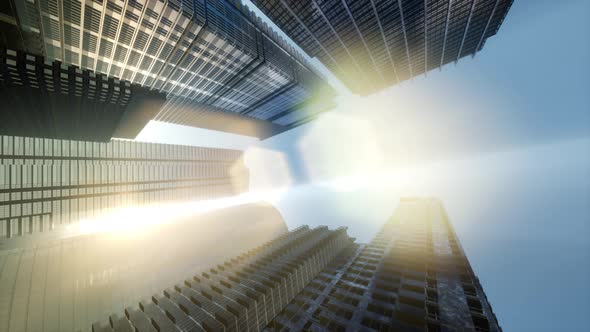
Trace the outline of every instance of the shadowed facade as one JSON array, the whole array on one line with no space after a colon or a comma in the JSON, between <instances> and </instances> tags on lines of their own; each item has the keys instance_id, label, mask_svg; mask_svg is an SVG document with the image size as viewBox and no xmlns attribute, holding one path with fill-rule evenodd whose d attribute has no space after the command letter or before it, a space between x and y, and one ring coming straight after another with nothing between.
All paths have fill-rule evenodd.
<instances>
[{"instance_id":1,"label":"shadowed facade","mask_svg":"<svg viewBox=\"0 0 590 332\"><path fill-rule=\"evenodd\" d=\"M316 57L338 77L353 93L368 95L418 75L422 74L480 51L488 38L496 34L512 4L512 0L349 0L251 0L264 13L297 44L312 57Z\"/></svg>"},{"instance_id":2,"label":"shadowed facade","mask_svg":"<svg viewBox=\"0 0 590 332\"><path fill-rule=\"evenodd\" d=\"M502 331L483 290L462 249L441 203L433 199L407 198L402 200L391 218L381 229L369 244L351 246L327 266L268 326L267 331L298 331L302 330L325 331Z\"/></svg>"},{"instance_id":3,"label":"shadowed facade","mask_svg":"<svg viewBox=\"0 0 590 332\"><path fill-rule=\"evenodd\" d=\"M306 60L239 1L225 0L180 1L134 0L85 1L75 0L9 0L1 9L5 19L0 21L3 31L0 40L6 47L45 57L49 61L58 60L66 66L74 66L80 70L108 76L148 90L154 90L166 97L155 113L153 109L135 119L154 119L160 121L266 138L312 120L320 113L333 107L334 91ZM226 126L219 122L230 122Z\"/></svg>"}]
</instances>

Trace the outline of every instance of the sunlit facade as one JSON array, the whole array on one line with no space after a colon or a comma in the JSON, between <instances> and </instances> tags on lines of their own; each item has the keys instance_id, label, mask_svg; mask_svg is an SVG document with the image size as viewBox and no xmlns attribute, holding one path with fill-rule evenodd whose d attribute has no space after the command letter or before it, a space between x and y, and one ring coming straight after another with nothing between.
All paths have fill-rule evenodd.
<instances>
[{"instance_id":1,"label":"sunlit facade","mask_svg":"<svg viewBox=\"0 0 590 332\"><path fill-rule=\"evenodd\" d=\"M335 331L501 331L487 298L461 247L442 205L438 200L430 199L407 198L401 200L400 204L392 217L381 229L368 245L352 245L329 264L268 326L268 331L330 330Z\"/></svg>"},{"instance_id":2,"label":"sunlit facade","mask_svg":"<svg viewBox=\"0 0 590 332\"><path fill-rule=\"evenodd\" d=\"M332 107L333 90L309 63L239 1L194 1L120 0L98 1L62 0L15 0L14 25L19 27L8 37L12 46L21 47L31 53L123 80L165 93L168 98L155 119L161 121L224 131L265 138L306 122ZM6 28L6 34L13 30Z\"/></svg>"},{"instance_id":3,"label":"sunlit facade","mask_svg":"<svg viewBox=\"0 0 590 332\"><path fill-rule=\"evenodd\" d=\"M491 0L487 1L467 0L430 0L420 1L398 0L394 1L378 0L342 1L337 0L319 1L279 0L253 0L251 1L310 56L319 58L352 92L365 95L377 92L389 86L427 72L480 51L489 37L495 35L512 4L513 0Z\"/></svg>"},{"instance_id":4,"label":"sunlit facade","mask_svg":"<svg viewBox=\"0 0 590 332\"><path fill-rule=\"evenodd\" d=\"M147 143L117 140L107 143L47 139L7 136L0 136L0 240L52 230L58 227L77 223L81 220L96 217L112 209L187 201L193 201L231 196L248 190L248 171L243 162L241 151L222 149Z\"/></svg>"},{"instance_id":5,"label":"sunlit facade","mask_svg":"<svg viewBox=\"0 0 590 332\"><path fill-rule=\"evenodd\" d=\"M223 330L274 331L445 331L450 330L473 331L502 331L483 290L462 249L440 201L426 198L403 198L390 220L384 225L370 243L358 245L346 233L346 228L341 228L331 231L324 227L313 229L301 227L242 255L211 268L205 269L176 285L141 301L138 307L128 306L123 313L111 315L109 319L93 324L93 331L134 330L143 331L162 330L219 331Z\"/></svg>"},{"instance_id":6,"label":"sunlit facade","mask_svg":"<svg viewBox=\"0 0 590 332\"><path fill-rule=\"evenodd\" d=\"M106 320L93 324L93 331L157 331L260 331L340 252L354 241L347 235L345 227L330 231L326 226L312 229L306 226L302 226L276 239L205 271L187 278L183 283L179 283L140 302L139 306L127 307L124 312L113 314Z\"/></svg>"},{"instance_id":7,"label":"sunlit facade","mask_svg":"<svg viewBox=\"0 0 590 332\"><path fill-rule=\"evenodd\" d=\"M71 332L75 331L90 332L92 323L106 319L114 312L122 312L127 306L136 306L139 301L172 285L188 275L196 273L261 245L286 233L287 228L278 211L268 204L255 203L232 207L143 230L135 229L126 234L91 234L62 239L37 240L32 245L2 246L0 257L0 331L24 331L35 332L48 331Z\"/></svg>"}]
</instances>

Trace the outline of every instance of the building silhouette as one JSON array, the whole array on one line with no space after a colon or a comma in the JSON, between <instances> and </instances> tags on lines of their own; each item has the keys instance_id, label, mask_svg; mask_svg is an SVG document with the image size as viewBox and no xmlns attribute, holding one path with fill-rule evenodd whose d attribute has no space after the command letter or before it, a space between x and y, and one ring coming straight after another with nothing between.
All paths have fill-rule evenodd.
<instances>
[{"instance_id":1,"label":"building silhouette","mask_svg":"<svg viewBox=\"0 0 590 332\"><path fill-rule=\"evenodd\" d=\"M317 1L281 0L251 0L264 13L297 44L312 57L316 57L340 79L352 92L364 95L374 93L392 85L458 60L481 50L489 37L495 35L512 4L512 0L491 0L487 1L467 0L428 0L422 1L400 0Z\"/></svg>"},{"instance_id":2,"label":"building silhouette","mask_svg":"<svg viewBox=\"0 0 590 332\"><path fill-rule=\"evenodd\" d=\"M78 0L10 0L0 8L4 18L0 23L2 30L0 41L5 48L22 51L34 56L42 56L48 61L57 60L65 66L73 66L96 75L101 74L165 94L167 99L156 112L146 112L142 118L266 138L311 120L333 106L334 91L306 60L239 1L226 0L168 1L144 0L117 0L85 2Z\"/></svg>"},{"instance_id":3,"label":"building silhouette","mask_svg":"<svg viewBox=\"0 0 590 332\"><path fill-rule=\"evenodd\" d=\"M104 143L7 136L0 136L0 240L47 231L77 222L82 219L98 216L106 210L110 209L170 202L193 201L231 196L248 190L248 171L243 162L241 151L221 149L135 142L118 140Z\"/></svg>"},{"instance_id":4,"label":"building silhouette","mask_svg":"<svg viewBox=\"0 0 590 332\"><path fill-rule=\"evenodd\" d=\"M369 244L359 245L347 236L344 228L331 231L323 227L312 229L301 227L258 248L194 276L175 286L140 302L139 307L127 307L125 312L93 325L93 331L230 331L447 331L501 331L487 298L462 249L441 203L436 199L404 198L394 213Z\"/></svg>"},{"instance_id":5,"label":"building silhouette","mask_svg":"<svg viewBox=\"0 0 590 332\"><path fill-rule=\"evenodd\" d=\"M47 61L43 57L11 49L0 49L0 98L3 110L0 114L0 133L7 135L102 142L109 142L112 137L131 139L135 138L143 128L157 113L166 100L165 94L136 84L99 74L57 61Z\"/></svg>"}]
</instances>

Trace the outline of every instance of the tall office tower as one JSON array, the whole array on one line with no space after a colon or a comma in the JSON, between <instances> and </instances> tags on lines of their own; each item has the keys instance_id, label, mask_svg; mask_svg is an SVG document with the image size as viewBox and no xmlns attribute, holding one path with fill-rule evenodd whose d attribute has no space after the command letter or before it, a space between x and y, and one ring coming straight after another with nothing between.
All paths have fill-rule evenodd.
<instances>
[{"instance_id":1,"label":"tall office tower","mask_svg":"<svg viewBox=\"0 0 590 332\"><path fill-rule=\"evenodd\" d=\"M190 278L179 284L140 302L139 307L127 307L124 315L111 315L108 321L93 323L93 331L236 331L258 331L264 328L334 257L351 244L353 240L347 236L345 227L330 231L325 227L310 229L305 226L299 228L244 254Z\"/></svg>"},{"instance_id":2,"label":"tall office tower","mask_svg":"<svg viewBox=\"0 0 590 332\"><path fill-rule=\"evenodd\" d=\"M441 204L437 199L402 199L395 213L368 245L351 247L319 274L267 327L268 331L330 330L335 331L501 331L487 298L460 245L456 235Z\"/></svg>"},{"instance_id":3,"label":"tall office tower","mask_svg":"<svg viewBox=\"0 0 590 332\"><path fill-rule=\"evenodd\" d=\"M328 0L252 0L267 16L310 56L316 57L338 77L352 92L367 95L426 72L480 51L488 38L496 34L513 1L509 0L359 0L352 1Z\"/></svg>"},{"instance_id":4,"label":"tall office tower","mask_svg":"<svg viewBox=\"0 0 590 332\"><path fill-rule=\"evenodd\" d=\"M198 0L194 1L174 0L99 0L8 0L9 5L1 7L2 11L11 13L1 24L8 25L1 37L12 47L22 46L25 51L96 73L100 73L165 93L168 98L155 119L161 121L265 138L309 121L319 113L332 107L333 90L303 57L237 0Z\"/></svg>"},{"instance_id":5,"label":"tall office tower","mask_svg":"<svg viewBox=\"0 0 590 332\"><path fill-rule=\"evenodd\" d=\"M0 99L2 103L2 112L0 112L0 134L33 137L104 142L110 141L112 137L134 139L148 122L155 116L166 99L164 94L126 81L122 81L73 66L68 66L58 61L46 62L43 57L11 49L0 49Z\"/></svg>"},{"instance_id":6,"label":"tall office tower","mask_svg":"<svg viewBox=\"0 0 590 332\"><path fill-rule=\"evenodd\" d=\"M0 251L0 331L42 332L47 331L71 332L76 331L89 332L93 322L108 319L109 314L123 311L126 307L136 305L140 300L177 282L188 275L197 273L287 233L287 228L279 212L270 205L257 203L235 206L202 214L191 215L179 220L163 219L160 224L149 226L138 225L124 233L116 232L92 233L57 239L37 240L30 245L18 244ZM138 224L143 221L144 215L138 215ZM121 222L132 222L136 220L121 220Z\"/></svg>"},{"instance_id":7,"label":"tall office tower","mask_svg":"<svg viewBox=\"0 0 590 332\"><path fill-rule=\"evenodd\" d=\"M115 140L109 143L103 143L5 136L0 136L0 240L22 235L52 230L56 227L75 223L81 220L101 215L105 210L130 206L218 198L248 191L248 172L241 158L241 151L221 149L133 142Z\"/></svg>"}]
</instances>

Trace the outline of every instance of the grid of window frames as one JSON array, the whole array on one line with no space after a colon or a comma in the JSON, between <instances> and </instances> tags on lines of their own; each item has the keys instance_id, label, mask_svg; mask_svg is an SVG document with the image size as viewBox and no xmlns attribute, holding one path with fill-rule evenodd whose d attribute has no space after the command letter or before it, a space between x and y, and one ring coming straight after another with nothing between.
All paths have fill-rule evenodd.
<instances>
[{"instance_id":1,"label":"grid of window frames","mask_svg":"<svg viewBox=\"0 0 590 332\"><path fill-rule=\"evenodd\" d=\"M403 199L392 217L382 228L369 244L364 246L352 246L331 262L267 327L267 331L327 330L334 331L441 331L446 330L485 331L501 331L496 318L477 278L471 268L440 202L432 199L410 199Z\"/></svg>"},{"instance_id":2,"label":"grid of window frames","mask_svg":"<svg viewBox=\"0 0 590 332\"><path fill-rule=\"evenodd\" d=\"M248 186L248 173L241 158L241 151L220 149L122 141L115 140L109 143L103 143L5 136L0 136L0 239L51 230L55 227L98 215L106 209L170 201L182 201L208 199L227 196L246 191Z\"/></svg>"},{"instance_id":3,"label":"grid of window frames","mask_svg":"<svg viewBox=\"0 0 590 332\"><path fill-rule=\"evenodd\" d=\"M353 241L346 233L345 227L331 230L324 226L313 229L303 226L276 239L213 268L187 279L183 283L167 289L162 293L154 295L151 299L140 302L139 308L128 307L125 311L125 315L113 315L108 322L98 322L92 325L95 332L112 331L116 324L134 328L139 331L147 331L155 327L159 330L173 331L179 328L192 331L260 331L280 312L284 309L301 290L343 250L351 245Z\"/></svg>"},{"instance_id":4,"label":"grid of window frames","mask_svg":"<svg viewBox=\"0 0 590 332\"><path fill-rule=\"evenodd\" d=\"M239 1L227 0L202 0L192 1L170 0L33 0L17 8L23 31L41 34L44 54L48 59L55 59L165 92L169 98L156 119L161 121L198 126L198 117L182 116L187 109L197 112L225 111L263 120L312 99L318 90L329 92L323 97L330 98L335 94L330 87L296 51L267 26ZM272 103L272 108L265 105L294 85L300 88L298 93L284 94L289 103ZM265 111L256 112L259 107Z\"/></svg>"},{"instance_id":5,"label":"grid of window frames","mask_svg":"<svg viewBox=\"0 0 590 332\"><path fill-rule=\"evenodd\" d=\"M324 1L274 0L252 0L269 18L311 56L319 58L337 77L355 93L366 95L459 59L468 55L472 55L481 50L487 38L496 34L514 0L426 0L422 1L404 0L364 0L352 1L328 0Z\"/></svg>"},{"instance_id":6,"label":"grid of window frames","mask_svg":"<svg viewBox=\"0 0 590 332\"><path fill-rule=\"evenodd\" d=\"M165 95L156 91L87 70L82 70L75 66L68 66L58 61L48 62L42 57L11 49L0 49L0 99L7 105L6 110L0 113L0 132L6 135L12 135L90 141L107 142L114 136L125 138L135 137L139 131L149 120L150 108L156 104L161 105L165 100ZM149 100L147 108L144 100ZM142 113L141 117L132 115Z\"/></svg>"},{"instance_id":7,"label":"grid of window frames","mask_svg":"<svg viewBox=\"0 0 590 332\"><path fill-rule=\"evenodd\" d=\"M137 305L138 301L155 292L166 288L192 273L196 273L263 244L286 233L286 227L278 211L268 204L245 204L228 208L200 218L187 220L172 224L162 225L152 232L142 232L141 236L127 236L123 239L107 234L89 234L45 241L34 241L34 246L21 245L2 247L0 251L0 307L0 331L65 331L91 332L92 323L105 319L113 312L122 312L126 307ZM218 248L220 239L232 245L225 248ZM182 331L197 331L184 325L178 324ZM114 331L128 331L121 326L115 325ZM163 309L171 310L167 303L161 303ZM203 226L210 229L203 233Z\"/></svg>"}]
</instances>

